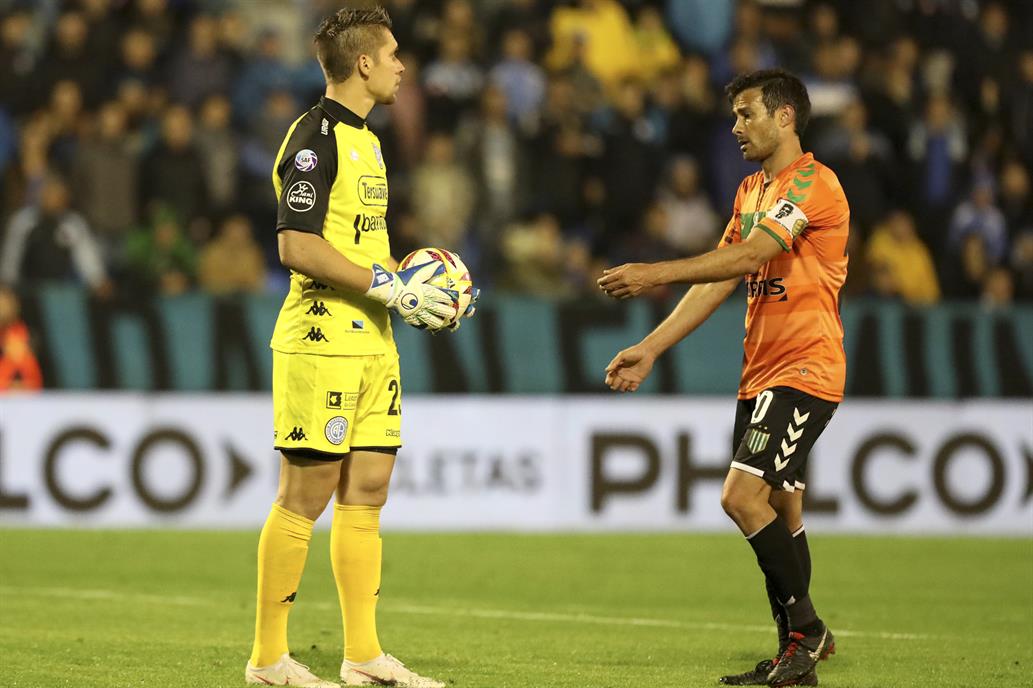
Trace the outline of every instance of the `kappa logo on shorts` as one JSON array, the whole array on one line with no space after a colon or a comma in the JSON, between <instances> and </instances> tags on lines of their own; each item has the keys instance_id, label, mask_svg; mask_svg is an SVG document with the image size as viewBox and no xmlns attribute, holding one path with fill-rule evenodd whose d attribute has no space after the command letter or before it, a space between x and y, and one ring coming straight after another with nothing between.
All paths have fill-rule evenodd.
<instances>
[{"instance_id":1,"label":"kappa logo on shorts","mask_svg":"<svg viewBox=\"0 0 1033 688\"><path fill-rule=\"evenodd\" d=\"M401 435L400 430L390 429L385 430L385 437L400 438Z\"/></svg>"},{"instance_id":2,"label":"kappa logo on shorts","mask_svg":"<svg viewBox=\"0 0 1033 688\"><path fill-rule=\"evenodd\" d=\"M289 434L285 435L285 439L289 441L299 441L307 439L307 437L302 427L294 426Z\"/></svg>"},{"instance_id":3,"label":"kappa logo on shorts","mask_svg":"<svg viewBox=\"0 0 1033 688\"><path fill-rule=\"evenodd\" d=\"M304 340L309 340L315 342L320 342L324 341L329 342L330 340L322 333L321 328L315 327L311 327L308 333L301 338Z\"/></svg>"},{"instance_id":4,"label":"kappa logo on shorts","mask_svg":"<svg viewBox=\"0 0 1033 688\"><path fill-rule=\"evenodd\" d=\"M328 421L325 427L325 437L330 443L336 446L343 443L347 433L348 423L344 417L340 416L335 416Z\"/></svg>"},{"instance_id":5,"label":"kappa logo on shorts","mask_svg":"<svg viewBox=\"0 0 1033 688\"><path fill-rule=\"evenodd\" d=\"M330 315L332 318L332 314L323 301L315 301L306 313L318 316Z\"/></svg>"}]
</instances>

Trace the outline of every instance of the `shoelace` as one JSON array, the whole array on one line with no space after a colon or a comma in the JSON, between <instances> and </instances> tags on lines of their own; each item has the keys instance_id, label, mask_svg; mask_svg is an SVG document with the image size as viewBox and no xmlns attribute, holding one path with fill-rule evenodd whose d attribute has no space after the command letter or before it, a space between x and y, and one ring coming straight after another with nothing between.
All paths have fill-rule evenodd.
<instances>
[{"instance_id":1,"label":"shoelace","mask_svg":"<svg viewBox=\"0 0 1033 688\"><path fill-rule=\"evenodd\" d=\"M792 657L800 647L800 641L804 638L803 634L792 632L789 635L790 641L780 657L775 660L776 666L783 659L788 659Z\"/></svg>"}]
</instances>

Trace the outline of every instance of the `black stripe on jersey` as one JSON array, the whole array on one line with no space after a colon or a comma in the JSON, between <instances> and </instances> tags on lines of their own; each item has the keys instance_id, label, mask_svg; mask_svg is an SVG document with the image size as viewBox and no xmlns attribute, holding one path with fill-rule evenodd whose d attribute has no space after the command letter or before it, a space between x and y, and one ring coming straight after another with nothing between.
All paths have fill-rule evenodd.
<instances>
[{"instance_id":1,"label":"black stripe on jersey","mask_svg":"<svg viewBox=\"0 0 1033 688\"><path fill-rule=\"evenodd\" d=\"M336 120L319 105L311 109L297 122L277 163L276 172L281 181L281 193L278 202L277 231L287 229L305 231L321 235L329 204L330 193L338 172L337 147L334 129Z\"/></svg>"}]
</instances>

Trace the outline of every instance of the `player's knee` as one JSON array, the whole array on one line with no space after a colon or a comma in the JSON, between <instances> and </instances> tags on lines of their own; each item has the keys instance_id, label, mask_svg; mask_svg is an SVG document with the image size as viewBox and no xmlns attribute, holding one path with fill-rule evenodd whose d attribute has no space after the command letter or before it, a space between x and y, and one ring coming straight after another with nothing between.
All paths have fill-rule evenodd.
<instances>
[{"instance_id":1,"label":"player's knee","mask_svg":"<svg viewBox=\"0 0 1033 688\"><path fill-rule=\"evenodd\" d=\"M310 520L315 520L321 515L329 501L330 494L314 493L289 493L278 497L275 503L290 512L298 514Z\"/></svg>"},{"instance_id":2,"label":"player's knee","mask_svg":"<svg viewBox=\"0 0 1033 688\"><path fill-rule=\"evenodd\" d=\"M386 503L388 491L388 481L368 476L367 478L357 480L353 479L349 485L348 493L347 495L351 503L360 504L370 506L382 506Z\"/></svg>"},{"instance_id":3,"label":"player's knee","mask_svg":"<svg viewBox=\"0 0 1033 688\"><path fill-rule=\"evenodd\" d=\"M720 502L723 509L727 515L734 519L741 513L744 502L741 493L726 488L722 493Z\"/></svg>"},{"instance_id":4,"label":"player's knee","mask_svg":"<svg viewBox=\"0 0 1033 688\"><path fill-rule=\"evenodd\" d=\"M738 523L746 519L758 510L758 506L756 503L756 496L741 490L737 490L726 486L721 497L721 505L727 515Z\"/></svg>"}]
</instances>

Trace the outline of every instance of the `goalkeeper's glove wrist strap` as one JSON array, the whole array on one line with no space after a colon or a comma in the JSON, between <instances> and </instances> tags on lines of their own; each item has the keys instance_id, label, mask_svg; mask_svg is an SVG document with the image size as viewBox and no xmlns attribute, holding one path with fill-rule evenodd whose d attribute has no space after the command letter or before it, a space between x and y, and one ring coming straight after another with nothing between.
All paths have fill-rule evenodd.
<instances>
[{"instance_id":1,"label":"goalkeeper's glove wrist strap","mask_svg":"<svg viewBox=\"0 0 1033 688\"><path fill-rule=\"evenodd\" d=\"M395 284L397 277L391 272L387 270L378 264L374 263L371 268L373 274L370 286L365 293L366 297L388 306L395 292Z\"/></svg>"}]
</instances>

